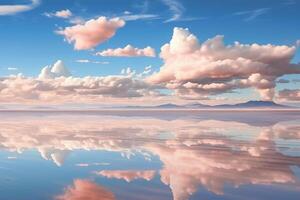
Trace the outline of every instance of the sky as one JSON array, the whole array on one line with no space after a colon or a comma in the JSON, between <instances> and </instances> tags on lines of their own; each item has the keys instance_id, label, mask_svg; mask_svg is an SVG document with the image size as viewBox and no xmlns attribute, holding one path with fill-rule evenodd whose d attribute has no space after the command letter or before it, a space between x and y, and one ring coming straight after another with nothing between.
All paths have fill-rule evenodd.
<instances>
[{"instance_id":1,"label":"sky","mask_svg":"<svg viewBox=\"0 0 300 200\"><path fill-rule=\"evenodd\" d=\"M188 1L178 0L26 0L1 0L0 8L0 104L70 104L74 103L87 104L139 104L184 103L199 102L212 104L241 102L251 100L270 100L287 104L300 104L300 50L300 20L300 0L192 0Z\"/></svg>"}]
</instances>

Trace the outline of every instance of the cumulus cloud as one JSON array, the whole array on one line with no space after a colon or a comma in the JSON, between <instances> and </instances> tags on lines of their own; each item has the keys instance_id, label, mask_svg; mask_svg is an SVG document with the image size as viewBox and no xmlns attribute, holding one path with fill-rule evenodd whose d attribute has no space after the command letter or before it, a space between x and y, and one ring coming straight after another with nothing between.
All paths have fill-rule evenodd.
<instances>
[{"instance_id":1,"label":"cumulus cloud","mask_svg":"<svg viewBox=\"0 0 300 200\"><path fill-rule=\"evenodd\" d=\"M134 170L104 170L102 171L96 172L96 174L109 178L122 179L128 182L130 182L137 179L143 179L149 181L153 179L155 175L155 171L153 170L146 170L142 171Z\"/></svg>"},{"instance_id":2,"label":"cumulus cloud","mask_svg":"<svg viewBox=\"0 0 300 200\"><path fill-rule=\"evenodd\" d=\"M45 13L45 16L50 17L55 17L62 18L66 19L71 17L73 16L72 12L68 9L63 10L57 11L53 13Z\"/></svg>"},{"instance_id":3,"label":"cumulus cloud","mask_svg":"<svg viewBox=\"0 0 300 200\"><path fill-rule=\"evenodd\" d=\"M136 48L130 45L128 45L123 48L112 49L108 49L100 52L97 52L96 55L103 56L121 57L135 57L140 56L151 57L155 57L156 55L155 50L152 48L148 46L148 47L141 49Z\"/></svg>"},{"instance_id":4,"label":"cumulus cloud","mask_svg":"<svg viewBox=\"0 0 300 200\"><path fill-rule=\"evenodd\" d=\"M100 102L104 97L111 102L110 98L121 99L126 99L148 97L157 97L161 95L159 91L160 87L147 83L142 79L135 78L134 76L128 74L105 76L97 76L73 77L69 71L64 65L62 61L58 60L54 65L44 67L41 72L38 78L30 77L26 77L21 74L0 79L0 102L9 102L22 103L26 102L33 103L40 103L44 102L53 103L64 103L68 102L87 103L91 103Z\"/></svg>"},{"instance_id":5,"label":"cumulus cloud","mask_svg":"<svg viewBox=\"0 0 300 200\"><path fill-rule=\"evenodd\" d=\"M277 98L280 100L289 101L300 101L300 90L298 89L286 89L279 91Z\"/></svg>"},{"instance_id":6,"label":"cumulus cloud","mask_svg":"<svg viewBox=\"0 0 300 200\"><path fill-rule=\"evenodd\" d=\"M119 18L116 18L108 19L105 17L100 17L98 18L89 20L82 24L78 24L70 27L67 27L61 30L55 31L59 34L64 36L66 40L70 43L74 43L74 48L77 50L84 50L91 49L93 48L114 36L117 30L125 25L125 21Z\"/></svg>"},{"instance_id":7,"label":"cumulus cloud","mask_svg":"<svg viewBox=\"0 0 300 200\"><path fill-rule=\"evenodd\" d=\"M71 76L71 74L68 69L64 66L64 63L60 60L59 60L52 66L47 66L42 69L40 75L39 73L39 78L42 79L52 79L58 77L67 77Z\"/></svg>"},{"instance_id":8,"label":"cumulus cloud","mask_svg":"<svg viewBox=\"0 0 300 200\"><path fill-rule=\"evenodd\" d=\"M3 15L13 15L19 13L28 11L33 9L39 5L40 4L40 0L30 0L31 3L30 4L18 5L0 5L0 16Z\"/></svg>"},{"instance_id":9,"label":"cumulus cloud","mask_svg":"<svg viewBox=\"0 0 300 200\"><path fill-rule=\"evenodd\" d=\"M107 189L91 181L87 180L80 179L76 179L73 183L73 186L70 186L65 189L64 194L55 197L56 200L115 200L114 194Z\"/></svg>"},{"instance_id":10,"label":"cumulus cloud","mask_svg":"<svg viewBox=\"0 0 300 200\"><path fill-rule=\"evenodd\" d=\"M250 88L254 88L261 94L261 98L265 100L271 100L274 95L274 89L276 85L276 79L286 74L300 74L300 65L291 63L296 50L296 46L278 46L269 44L265 45L253 44L241 44L236 42L232 45L225 46L223 40L223 36L217 36L202 43L199 42L196 36L190 33L188 29L178 28L174 28L173 36L170 42L162 46L160 55L164 62L159 72L154 74L148 78L149 82L157 84L163 84L168 88L174 90L177 95L188 98L199 98L209 95L221 94L227 92L232 92L237 89Z\"/></svg>"}]
</instances>

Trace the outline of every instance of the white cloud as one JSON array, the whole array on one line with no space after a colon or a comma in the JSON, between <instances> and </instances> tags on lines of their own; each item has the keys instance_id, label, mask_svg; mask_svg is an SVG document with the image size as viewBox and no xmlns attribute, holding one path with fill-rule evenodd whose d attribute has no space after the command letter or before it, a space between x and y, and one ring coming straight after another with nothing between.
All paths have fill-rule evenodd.
<instances>
[{"instance_id":1,"label":"white cloud","mask_svg":"<svg viewBox=\"0 0 300 200\"><path fill-rule=\"evenodd\" d=\"M73 16L72 12L68 9L63 10L57 11L53 13L45 13L45 16L50 17L55 17L62 18L66 19L71 17Z\"/></svg>"},{"instance_id":2,"label":"white cloud","mask_svg":"<svg viewBox=\"0 0 300 200\"><path fill-rule=\"evenodd\" d=\"M141 49L136 48L130 45L128 45L123 48L112 49L108 49L100 52L97 52L96 55L103 56L123 57L136 57L140 56L151 57L155 57L156 55L155 50L152 48L148 46L148 47Z\"/></svg>"},{"instance_id":3,"label":"white cloud","mask_svg":"<svg viewBox=\"0 0 300 200\"><path fill-rule=\"evenodd\" d=\"M30 0L31 3L30 4L18 5L0 5L0 16L3 15L14 15L18 13L29 11L33 9L39 5L40 4L40 0Z\"/></svg>"},{"instance_id":4,"label":"white cloud","mask_svg":"<svg viewBox=\"0 0 300 200\"><path fill-rule=\"evenodd\" d=\"M89 63L98 64L102 64L105 65L110 63L107 61L93 61L86 59L80 59L75 61L78 63Z\"/></svg>"},{"instance_id":5,"label":"white cloud","mask_svg":"<svg viewBox=\"0 0 300 200\"><path fill-rule=\"evenodd\" d=\"M247 17L243 20L247 21L251 21L262 15L266 14L269 10L270 12L270 8L261 8L259 9L251 10L247 11L243 11L234 13L234 15L242 16L246 16Z\"/></svg>"},{"instance_id":6,"label":"white cloud","mask_svg":"<svg viewBox=\"0 0 300 200\"><path fill-rule=\"evenodd\" d=\"M105 76L98 76L72 77L69 71L61 61L57 61L53 66L47 66L43 68L38 78L30 77L26 77L20 74L16 76L7 77L0 79L0 102L9 102L22 103L26 102L35 104L46 103L64 103L68 102L85 103L92 103L99 102L104 99L112 102L112 99L117 101L133 99L137 99L145 97L157 97L161 95L157 89L161 87L146 83L143 79L139 79L129 74Z\"/></svg>"},{"instance_id":7,"label":"white cloud","mask_svg":"<svg viewBox=\"0 0 300 200\"><path fill-rule=\"evenodd\" d=\"M107 166L111 164L109 163L79 163L74 166L80 167L84 167L97 166Z\"/></svg>"},{"instance_id":8,"label":"white cloud","mask_svg":"<svg viewBox=\"0 0 300 200\"><path fill-rule=\"evenodd\" d=\"M139 179L143 179L149 181L153 179L155 175L156 172L153 170L146 170L142 171L134 170L104 170L102 171L96 172L97 175L100 175L109 178L122 179L128 182Z\"/></svg>"},{"instance_id":9,"label":"white cloud","mask_svg":"<svg viewBox=\"0 0 300 200\"><path fill-rule=\"evenodd\" d=\"M17 71L18 69L19 68L12 67L8 67L7 70L12 71Z\"/></svg>"},{"instance_id":10,"label":"white cloud","mask_svg":"<svg viewBox=\"0 0 300 200\"><path fill-rule=\"evenodd\" d=\"M43 68L39 76L40 79L52 79L58 77L67 77L71 76L71 74L67 68L66 68L61 60L59 60L52 66L47 66Z\"/></svg>"},{"instance_id":11,"label":"white cloud","mask_svg":"<svg viewBox=\"0 0 300 200\"><path fill-rule=\"evenodd\" d=\"M121 16L118 17L126 21L144 20L159 19L159 16L154 14L129 14L127 15L128 14Z\"/></svg>"},{"instance_id":12,"label":"white cloud","mask_svg":"<svg viewBox=\"0 0 300 200\"><path fill-rule=\"evenodd\" d=\"M223 36L217 36L202 43L199 42L196 36L190 33L188 29L176 28L175 27L171 42L162 46L160 55L164 62L159 72L154 74L148 78L149 82L157 84L163 84L168 88L174 90L177 95L186 98L200 98L204 96L236 91L236 89L251 88L258 90L263 100L271 100L274 95L274 89L276 85L276 79L286 74L300 74L300 65L291 63L297 47L279 46L269 44L265 45L253 44L241 44L237 42L232 45L225 46L223 40Z\"/></svg>"},{"instance_id":13,"label":"white cloud","mask_svg":"<svg viewBox=\"0 0 300 200\"><path fill-rule=\"evenodd\" d=\"M79 24L56 31L59 34L64 36L66 40L70 43L74 43L74 48L77 50L84 50L91 49L104 42L114 36L117 30L125 25L125 21L119 18L108 19L105 17L98 17L100 18L90 20L85 22L84 24Z\"/></svg>"},{"instance_id":14,"label":"white cloud","mask_svg":"<svg viewBox=\"0 0 300 200\"><path fill-rule=\"evenodd\" d=\"M132 13L129 11L124 11L123 13L126 15L130 15Z\"/></svg>"},{"instance_id":15,"label":"white cloud","mask_svg":"<svg viewBox=\"0 0 300 200\"><path fill-rule=\"evenodd\" d=\"M183 14L185 9L183 5L177 0L161 0L164 4L168 6L170 11L172 12L173 16L169 19L164 22L170 22L180 20Z\"/></svg>"}]
</instances>

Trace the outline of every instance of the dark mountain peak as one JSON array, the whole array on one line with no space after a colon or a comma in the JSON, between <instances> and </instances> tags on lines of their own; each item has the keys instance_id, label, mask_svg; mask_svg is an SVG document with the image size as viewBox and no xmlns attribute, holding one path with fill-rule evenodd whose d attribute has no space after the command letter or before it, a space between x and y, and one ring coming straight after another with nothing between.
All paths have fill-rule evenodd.
<instances>
[{"instance_id":1,"label":"dark mountain peak","mask_svg":"<svg viewBox=\"0 0 300 200\"><path fill-rule=\"evenodd\" d=\"M161 108L176 108L183 107L175 104L169 103L168 104L164 104L156 106L156 107Z\"/></svg>"},{"instance_id":2,"label":"dark mountain peak","mask_svg":"<svg viewBox=\"0 0 300 200\"><path fill-rule=\"evenodd\" d=\"M252 100L244 103L232 104L225 104L216 106L216 107L227 108L284 108L289 106L287 106L281 105L276 103L272 101L264 101L256 100Z\"/></svg>"},{"instance_id":3,"label":"dark mountain peak","mask_svg":"<svg viewBox=\"0 0 300 200\"><path fill-rule=\"evenodd\" d=\"M237 104L238 105L252 106L257 107L284 107L286 106L282 105L276 103L272 101L258 101L252 100L250 101L249 101L245 103Z\"/></svg>"}]
</instances>

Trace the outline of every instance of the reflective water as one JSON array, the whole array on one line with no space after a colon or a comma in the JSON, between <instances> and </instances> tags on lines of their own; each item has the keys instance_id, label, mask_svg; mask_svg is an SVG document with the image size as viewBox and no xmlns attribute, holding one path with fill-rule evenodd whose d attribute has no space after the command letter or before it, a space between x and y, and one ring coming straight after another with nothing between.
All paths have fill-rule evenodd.
<instances>
[{"instance_id":1,"label":"reflective water","mask_svg":"<svg viewBox=\"0 0 300 200\"><path fill-rule=\"evenodd\" d=\"M79 112L0 112L0 200L41 200L45 199L68 200L172 200L245 199L300 200L300 112L246 112L154 111L117 111Z\"/></svg>"}]
</instances>

